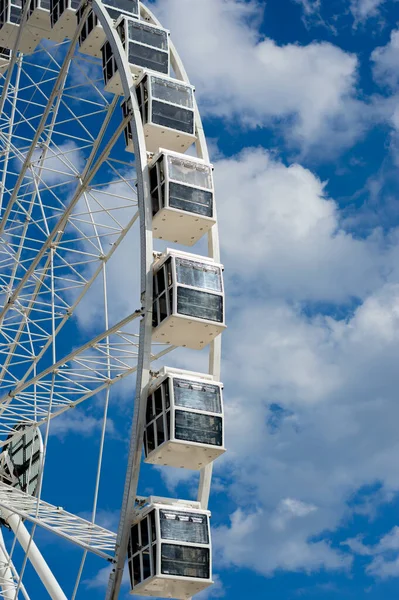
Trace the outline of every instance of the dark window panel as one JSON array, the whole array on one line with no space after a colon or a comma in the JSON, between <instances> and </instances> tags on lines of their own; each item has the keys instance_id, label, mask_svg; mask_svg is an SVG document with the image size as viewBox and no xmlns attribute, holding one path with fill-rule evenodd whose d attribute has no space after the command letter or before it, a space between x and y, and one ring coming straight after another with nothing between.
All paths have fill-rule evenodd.
<instances>
[{"instance_id":1,"label":"dark window panel","mask_svg":"<svg viewBox=\"0 0 399 600\"><path fill-rule=\"evenodd\" d=\"M154 417L153 404L153 399L152 395L150 395L147 400L146 420L147 425Z\"/></svg>"},{"instance_id":2,"label":"dark window panel","mask_svg":"<svg viewBox=\"0 0 399 600\"><path fill-rule=\"evenodd\" d=\"M175 410L175 437L179 440L189 441L217 446L222 446L223 439L222 432L223 423L221 417L188 412L187 411Z\"/></svg>"},{"instance_id":3,"label":"dark window panel","mask_svg":"<svg viewBox=\"0 0 399 600\"><path fill-rule=\"evenodd\" d=\"M128 52L128 57L129 63L145 68L165 74L168 74L169 70L169 57L168 53L157 50L129 41Z\"/></svg>"},{"instance_id":4,"label":"dark window panel","mask_svg":"<svg viewBox=\"0 0 399 600\"><path fill-rule=\"evenodd\" d=\"M139 535L138 524L136 524L132 527L131 532L131 539L132 553L135 554L139 551L140 547L139 539Z\"/></svg>"},{"instance_id":5,"label":"dark window panel","mask_svg":"<svg viewBox=\"0 0 399 600\"><path fill-rule=\"evenodd\" d=\"M162 394L161 387L159 387L155 390L154 394L155 404L155 412L156 416L158 416L162 414L163 410L162 398Z\"/></svg>"},{"instance_id":6,"label":"dark window panel","mask_svg":"<svg viewBox=\"0 0 399 600\"><path fill-rule=\"evenodd\" d=\"M170 406L170 402L169 385L169 379L166 379L162 384L164 392L165 402L165 407L167 410Z\"/></svg>"},{"instance_id":7,"label":"dark window panel","mask_svg":"<svg viewBox=\"0 0 399 600\"><path fill-rule=\"evenodd\" d=\"M203 190L192 188L172 182L169 182L169 206L173 208L182 210L209 217L213 217L213 193Z\"/></svg>"},{"instance_id":8,"label":"dark window panel","mask_svg":"<svg viewBox=\"0 0 399 600\"><path fill-rule=\"evenodd\" d=\"M209 579L210 571L210 557L208 548L188 547L169 544L161 544L161 570L162 574Z\"/></svg>"},{"instance_id":9,"label":"dark window panel","mask_svg":"<svg viewBox=\"0 0 399 600\"><path fill-rule=\"evenodd\" d=\"M144 551L142 555L143 563L143 580L147 579L147 578L151 577L151 571L150 552L150 548L149 548Z\"/></svg>"},{"instance_id":10,"label":"dark window panel","mask_svg":"<svg viewBox=\"0 0 399 600\"><path fill-rule=\"evenodd\" d=\"M149 545L148 525L148 521L145 517L140 523L141 543L142 548L143 548Z\"/></svg>"},{"instance_id":11,"label":"dark window panel","mask_svg":"<svg viewBox=\"0 0 399 600\"><path fill-rule=\"evenodd\" d=\"M155 448L155 437L154 428L155 424L153 423L147 427L147 442L148 452L151 453Z\"/></svg>"},{"instance_id":12,"label":"dark window panel","mask_svg":"<svg viewBox=\"0 0 399 600\"><path fill-rule=\"evenodd\" d=\"M161 323L164 319L166 319L168 315L166 301L166 296L164 293L159 299L160 319Z\"/></svg>"},{"instance_id":13,"label":"dark window panel","mask_svg":"<svg viewBox=\"0 0 399 600\"><path fill-rule=\"evenodd\" d=\"M157 441L159 447L165 440L165 435L164 426L163 415L159 416L156 421L157 433Z\"/></svg>"},{"instance_id":14,"label":"dark window panel","mask_svg":"<svg viewBox=\"0 0 399 600\"><path fill-rule=\"evenodd\" d=\"M221 296L195 290L178 286L177 291L177 313L183 315L194 317L221 323L223 322L223 300Z\"/></svg>"},{"instance_id":15,"label":"dark window panel","mask_svg":"<svg viewBox=\"0 0 399 600\"><path fill-rule=\"evenodd\" d=\"M133 581L134 585L138 585L141 581L141 576L140 559L140 555L137 555L137 556L133 558Z\"/></svg>"},{"instance_id":16,"label":"dark window panel","mask_svg":"<svg viewBox=\"0 0 399 600\"><path fill-rule=\"evenodd\" d=\"M151 540L153 543L156 539L156 532L155 515L155 511L153 510L150 514L150 520L151 536Z\"/></svg>"},{"instance_id":17,"label":"dark window panel","mask_svg":"<svg viewBox=\"0 0 399 600\"><path fill-rule=\"evenodd\" d=\"M152 112L151 119L152 123L189 134L194 134L194 111L161 102L157 100L153 100L152 105Z\"/></svg>"}]
</instances>

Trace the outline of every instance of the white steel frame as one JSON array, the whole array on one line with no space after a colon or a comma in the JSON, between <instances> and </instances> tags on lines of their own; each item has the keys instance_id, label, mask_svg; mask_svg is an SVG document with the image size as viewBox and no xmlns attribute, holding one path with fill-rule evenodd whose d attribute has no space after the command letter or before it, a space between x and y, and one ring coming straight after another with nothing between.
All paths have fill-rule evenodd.
<instances>
[{"instance_id":1,"label":"white steel frame","mask_svg":"<svg viewBox=\"0 0 399 600\"><path fill-rule=\"evenodd\" d=\"M136 371L136 397L123 501L117 535L92 523L41 500L41 481L36 499L0 482L0 506L2 517L10 526L26 554L21 573L17 572L0 530L0 597L8 598L29 597L22 580L27 558L31 561L52 599L62 600L66 598L33 540L34 529L39 525L112 562L113 566L106 594L106 600L118 600L131 525L134 519L141 459L147 394L151 379L151 363L173 350L172 346L154 348L152 342L153 235L148 160L144 132L133 79L126 53L112 21L101 0L91 0L85 7L83 16L59 68L54 70L54 84L51 94L40 102L41 120L34 127L35 133L22 152L13 143L13 131L22 118L16 107L22 60L16 51L12 53L0 100L0 116L8 94L14 101L7 134L0 132L3 143L19 157L21 165L16 175L16 182L0 222L0 237L4 235L9 218L18 203L20 190L27 190L26 176L33 187L30 201L21 205L27 221L15 233L32 245L36 257L22 265L24 273L18 276L22 247L13 241L5 245L0 260L0 269L11 269L7 299L0 313L0 325L8 341L7 348L0 345L1 363L0 382L9 380L10 392L0 397L0 434L10 439L19 436L14 424L22 420L33 428L41 424L45 426L44 445L46 450L50 421L104 389L108 398L110 386ZM39 192L46 171L51 171L46 162L52 152L52 138L56 115L66 90L65 85L74 50L85 20L92 8L111 46L121 78L125 101L129 103L131 114L123 119L105 146L101 145L104 132L109 125L119 100L117 95L107 108L103 123L82 172L78 174L78 186L68 205L59 210L51 222L46 216ZM96 231L96 215L88 209L92 183L130 119L136 163L137 210L126 225L119 224L109 209L101 209L116 223L110 230L111 248L97 247L92 237L93 252L83 259L80 254L72 264L72 276L64 290L78 290L71 305L66 305L53 283L57 280L56 257L70 251L64 235L67 226L71 224L84 235L83 218L90 212L92 228ZM55 340L96 279L103 275L105 288L105 266L137 220L140 228L141 307L114 326L106 325L105 331L60 360L56 359ZM39 223L47 240L38 248L29 239L29 226L35 204L42 207L43 219ZM194 97L197 157L209 165L209 154L197 104ZM212 475L212 464L201 471L197 498L202 509L207 509ZM210 344L209 373L215 382L220 381L221 336ZM190 86L190 81L173 43L169 40L171 63L176 78ZM220 259L218 227L216 223L208 233L208 257L219 265ZM16 359L27 371L17 382L10 374L10 363ZM156 27L163 27L149 9L141 4L141 18ZM52 348L52 365L42 370L37 369L41 359ZM29 3L25 4L15 48L23 35ZM0 190L0 208L5 190L5 173L10 166L7 156L3 164L3 178ZM35 313L39 305L43 322L50 323L51 335L46 334ZM132 333L130 326L135 319L140 319L139 334ZM82 198L86 201L86 213L77 212ZM51 300L51 311L41 297L44 292ZM81 275L83 266L92 266L89 275ZM83 560L72 600L75 596L84 564ZM17 75L13 87L10 80L15 66ZM24 339L25 330L29 331L30 349ZM33 524L29 532L21 519ZM93 510L94 515L98 498L95 494ZM95 489L98 494L99 472ZM97 114L93 101L92 114ZM46 185L48 192L56 188ZM36 155L39 148L41 152L38 161ZM0 447L8 442L2 439ZM104 424L101 445L105 434ZM45 133L45 142L40 141Z\"/></svg>"}]
</instances>

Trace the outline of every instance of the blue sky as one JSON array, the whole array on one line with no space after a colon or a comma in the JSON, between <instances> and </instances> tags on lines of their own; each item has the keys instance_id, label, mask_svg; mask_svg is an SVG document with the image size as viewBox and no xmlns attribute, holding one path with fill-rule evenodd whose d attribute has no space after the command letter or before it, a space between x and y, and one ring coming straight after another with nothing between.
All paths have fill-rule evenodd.
<instances>
[{"instance_id":1,"label":"blue sky","mask_svg":"<svg viewBox=\"0 0 399 600\"><path fill-rule=\"evenodd\" d=\"M211 501L217 584L205 597L290 599L360 598L396 600L399 572L398 472L399 304L399 2L392 0L160 0L150 3L165 26L169 27L196 90L215 167L222 255L225 266L229 327L223 339L222 379L225 384L227 455L217 462ZM90 511L101 398L54 424L44 486L44 499L78 513ZM99 521L115 528L122 494L133 386L124 387L111 409L112 426L107 439ZM140 492L192 498L195 480L190 473L144 468ZM36 537L69 595L72 582L65 580L65 562L77 572L81 554L40 531ZM89 558L80 597L91 600L104 598L106 573L100 560ZM125 246L120 249L126 258L115 270L113 281L120 311L124 289L121 275L130 258ZM187 353L176 358L184 369L197 363L197 355Z\"/></svg>"}]
</instances>

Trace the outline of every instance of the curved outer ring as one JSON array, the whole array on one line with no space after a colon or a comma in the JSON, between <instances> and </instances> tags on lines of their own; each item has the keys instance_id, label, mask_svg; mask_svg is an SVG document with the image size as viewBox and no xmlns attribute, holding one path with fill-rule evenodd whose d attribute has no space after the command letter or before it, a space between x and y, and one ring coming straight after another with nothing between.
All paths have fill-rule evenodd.
<instances>
[{"instance_id":1,"label":"curved outer ring","mask_svg":"<svg viewBox=\"0 0 399 600\"><path fill-rule=\"evenodd\" d=\"M128 462L123 500L116 547L116 561L110 577L106 596L106 600L116 600L119 594L126 557L130 529L129 525L134 517L134 508L140 468L144 427L146 391L150 380L150 365L152 334L152 305L153 291L152 274L153 252L152 213L151 207L149 174L144 131L132 75L129 66L127 56L111 19L101 0L92 0L92 8L103 28L117 63L121 78L125 99L130 99L132 110L132 132L136 163L137 177L137 190L140 219L141 273L141 297L143 316L140 325L140 336L136 391L135 398L139 398L139 402L135 401ZM201 471L198 498L203 508L207 508L212 474L212 464ZM216 380L220 380L221 336L217 337L210 347L209 370ZM198 107L195 100L195 112L197 131L197 154L209 163L209 155ZM171 62L177 77L188 84L189 79L182 62L173 44L169 43ZM220 262L218 227L216 223L208 235L208 255L216 261ZM157 25L161 24L148 8L140 3L141 13L145 20Z\"/></svg>"}]
</instances>

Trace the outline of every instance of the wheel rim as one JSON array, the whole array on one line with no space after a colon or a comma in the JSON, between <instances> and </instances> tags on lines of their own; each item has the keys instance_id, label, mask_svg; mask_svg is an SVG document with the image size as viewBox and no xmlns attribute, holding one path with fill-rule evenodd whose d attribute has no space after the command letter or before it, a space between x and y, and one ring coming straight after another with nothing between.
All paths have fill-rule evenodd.
<instances>
[{"instance_id":1,"label":"wheel rim","mask_svg":"<svg viewBox=\"0 0 399 600\"><path fill-rule=\"evenodd\" d=\"M152 273L153 247L148 169L144 134L131 74L121 42L102 3L94 0L92 7L104 30L117 61L126 100L131 102L134 146L137 150L133 162L120 146L127 120L122 117L119 98L104 94L100 66L77 51L78 27L73 41L54 45L43 42L32 56L13 55L10 68L2 77L0 136L2 173L0 239L0 309L2 366L0 381L0 446L4 448L13 435L19 436L15 426L22 421L33 428L41 425L44 441L44 466L53 419L103 392L103 421L99 437L99 453L92 504L92 519L81 519L64 511L55 517L74 525L78 534L69 538L85 550L72 591L72 599L77 595L87 553L91 552L114 561L106 598L118 598L127 548L128 526L132 519L139 475L143 429L143 400L149 380L151 362L169 353L174 347L151 344ZM123 501L117 537L98 526L94 538L87 533L96 514L110 396L113 385L136 373L136 398L133 423ZM110 318L107 267L117 254L119 247L135 231L141 245L135 268L137 303L120 319ZM26 500L0 489L0 507L4 515L12 513L32 524L29 533L31 545L37 525L53 531L54 507L46 504L42 496L44 480L39 482L36 501L26 506ZM13 571L14 556L18 562L15 540L7 550L1 538L0 546L9 558L4 570L3 596L10 597L6 581L16 581L17 594L25 596L23 578L27 562L27 552L22 553L17 572ZM103 305L95 324L91 321L79 344L67 345L68 334L75 339L93 290L100 290ZM207 467L201 474L198 498L203 507L207 507L212 469ZM220 379L220 338L210 348L210 373ZM188 83L188 77L173 44L170 56L176 77ZM209 159L197 108L198 138L197 153L200 158ZM208 237L209 255L219 261L218 235L216 226ZM142 6L142 18L159 25L150 11ZM60 534L68 540L66 529Z\"/></svg>"}]
</instances>

